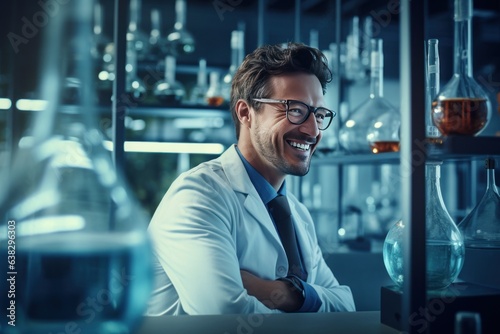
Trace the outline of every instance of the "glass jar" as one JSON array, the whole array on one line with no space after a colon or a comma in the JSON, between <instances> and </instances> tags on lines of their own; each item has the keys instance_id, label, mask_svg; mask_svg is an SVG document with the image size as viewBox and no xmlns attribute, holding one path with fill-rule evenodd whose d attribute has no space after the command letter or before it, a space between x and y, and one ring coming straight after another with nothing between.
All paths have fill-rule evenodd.
<instances>
[{"instance_id":1,"label":"glass jar","mask_svg":"<svg viewBox=\"0 0 500 334\"><path fill-rule=\"evenodd\" d=\"M486 190L483 196L479 202L474 208L458 225L464 236L466 247L475 248L500 248L500 196L495 183L495 160L488 157L485 161L485 166L487 174L487 179Z\"/></svg>"},{"instance_id":2,"label":"glass jar","mask_svg":"<svg viewBox=\"0 0 500 334\"><path fill-rule=\"evenodd\" d=\"M91 54L86 42L90 37L92 1L76 0L63 5L43 30L42 68L41 97L47 107L36 113L29 137L22 138L10 169L4 172L0 194L0 249L3 254L9 254L8 265L0 274L0 290L6 293L0 299L0 307L4 310L15 304L15 326L4 326L5 333L19 333L42 334L66 331L89 333L131 333L139 326L151 291L152 253L146 229L148 220L113 165L109 152L104 149L103 137L98 129L96 117L99 109L94 105ZM78 92L70 104L61 104L65 78L69 73L79 80ZM8 297L7 291L14 287L15 292Z\"/></svg>"},{"instance_id":3,"label":"glass jar","mask_svg":"<svg viewBox=\"0 0 500 334\"><path fill-rule=\"evenodd\" d=\"M485 128L490 118L491 110L491 104L488 96L472 76L471 28L472 12L472 0L455 0L454 29L454 73L450 81L443 86L437 97L435 97L432 103L432 118L435 125L443 135L477 135Z\"/></svg>"},{"instance_id":4,"label":"glass jar","mask_svg":"<svg viewBox=\"0 0 500 334\"><path fill-rule=\"evenodd\" d=\"M446 288L457 278L463 266L465 249L462 235L449 214L443 200L440 187L440 162L427 162L426 167L426 259L427 266L426 277L428 290L437 290ZM385 239L383 247L383 258L387 272L396 285L402 287L404 280L404 235L405 223L400 220L390 229Z\"/></svg>"}]
</instances>

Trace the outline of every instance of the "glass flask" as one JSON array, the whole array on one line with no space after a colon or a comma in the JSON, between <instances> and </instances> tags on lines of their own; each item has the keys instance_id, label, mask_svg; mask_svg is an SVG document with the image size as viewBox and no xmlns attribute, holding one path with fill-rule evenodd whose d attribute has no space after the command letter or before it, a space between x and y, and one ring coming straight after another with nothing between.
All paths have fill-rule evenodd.
<instances>
[{"instance_id":1,"label":"glass flask","mask_svg":"<svg viewBox=\"0 0 500 334\"><path fill-rule=\"evenodd\" d=\"M393 112L396 118L398 113L395 109L383 96L383 43L381 39L372 39L371 44L371 67L370 90L369 98L366 100L351 113L343 124L339 132L339 138L342 148L349 153L366 153L370 152L370 143L368 139L368 132L374 120L380 116L387 112Z\"/></svg>"},{"instance_id":2,"label":"glass flask","mask_svg":"<svg viewBox=\"0 0 500 334\"><path fill-rule=\"evenodd\" d=\"M190 101L195 104L202 105L206 105L207 103L206 98L206 94L208 89L207 76L207 64L206 59L203 58L199 60L199 66L197 76L197 83L193 88L191 92Z\"/></svg>"},{"instance_id":3,"label":"glass flask","mask_svg":"<svg viewBox=\"0 0 500 334\"><path fill-rule=\"evenodd\" d=\"M127 41L131 48L136 50L137 59L142 60L148 57L150 50L149 37L147 33L146 34L142 28L141 30L142 4L142 0L130 0L130 14L128 30L127 35Z\"/></svg>"},{"instance_id":4,"label":"glass flask","mask_svg":"<svg viewBox=\"0 0 500 334\"><path fill-rule=\"evenodd\" d=\"M170 55L165 57L165 70L164 79L155 84L154 91L154 96L160 103L168 105L177 105L181 104L186 94L185 88L180 82L176 80L175 76L176 72L176 58Z\"/></svg>"},{"instance_id":5,"label":"glass flask","mask_svg":"<svg viewBox=\"0 0 500 334\"><path fill-rule=\"evenodd\" d=\"M346 79L356 81L362 80L366 78L366 73L363 67L362 62L360 57L361 43L361 39L359 25L359 16L354 16L352 20L351 33L347 36L346 47L347 45L347 50L345 68L345 73Z\"/></svg>"},{"instance_id":6,"label":"glass flask","mask_svg":"<svg viewBox=\"0 0 500 334\"><path fill-rule=\"evenodd\" d=\"M174 25L174 29L167 35L167 39L168 49L170 54L176 56L188 54L194 52L195 48L195 41L193 37L190 32L186 30L185 26L186 22L186 17L187 7L186 0L176 0L175 4L176 20Z\"/></svg>"},{"instance_id":7,"label":"glass flask","mask_svg":"<svg viewBox=\"0 0 500 334\"><path fill-rule=\"evenodd\" d=\"M88 43L91 33L92 0L76 0L65 3L40 32L43 34L40 94L47 107L36 113L29 137L24 137L19 143L11 168L2 175L0 198L0 249L8 265L0 274L0 290L5 293L0 300L0 307L4 310L15 303L15 326L4 326L2 333L21 333L40 334L68 332L95 333L130 333L137 329L148 301L152 283L151 248L147 234L147 218L125 185L121 176L112 164L109 152L104 150L103 139L97 125L97 109L93 102L92 62ZM60 104L67 67L74 68L73 74L81 81L79 97L72 105ZM6 294L15 281L15 296Z\"/></svg>"},{"instance_id":8,"label":"glass flask","mask_svg":"<svg viewBox=\"0 0 500 334\"><path fill-rule=\"evenodd\" d=\"M221 86L221 90L224 100L229 102L230 99L231 87L234 75L238 67L241 63L243 59L244 41L244 32L241 30L234 30L231 34L231 61L229 69L227 73L223 76Z\"/></svg>"},{"instance_id":9,"label":"glass flask","mask_svg":"<svg viewBox=\"0 0 500 334\"><path fill-rule=\"evenodd\" d=\"M426 260L427 270L426 277L428 290L437 290L446 288L457 278L463 266L465 250L462 234L448 213L442 197L440 186L440 162L426 162L426 169ZM396 285L402 287L404 279L404 246L403 238L405 226L404 222L400 220L388 232L383 245L383 258L387 272Z\"/></svg>"},{"instance_id":10,"label":"glass flask","mask_svg":"<svg viewBox=\"0 0 500 334\"><path fill-rule=\"evenodd\" d=\"M491 111L491 104L488 96L472 76L471 28L472 12L472 0L455 0L454 5L454 73L449 82L444 85L438 95L434 99L432 103L432 118L435 125L443 135L477 135L485 128L489 120Z\"/></svg>"},{"instance_id":11,"label":"glass flask","mask_svg":"<svg viewBox=\"0 0 500 334\"><path fill-rule=\"evenodd\" d=\"M206 103L210 106L220 106L225 102L227 102L223 96L221 91L220 76L219 72L214 71L209 73L209 85L208 89L206 93Z\"/></svg>"},{"instance_id":12,"label":"glass flask","mask_svg":"<svg viewBox=\"0 0 500 334\"><path fill-rule=\"evenodd\" d=\"M391 108L375 119L371 124L367 134L367 138L373 153L396 152L399 152L401 119L399 113L395 108Z\"/></svg>"},{"instance_id":13,"label":"glass flask","mask_svg":"<svg viewBox=\"0 0 500 334\"><path fill-rule=\"evenodd\" d=\"M495 183L495 160L488 157L485 161L485 165L487 176L486 192L474 209L460 222L458 226L464 236L466 247L475 248L500 248L500 196Z\"/></svg>"},{"instance_id":14,"label":"glass flask","mask_svg":"<svg viewBox=\"0 0 500 334\"><path fill-rule=\"evenodd\" d=\"M157 8L153 8L150 14L151 24L151 28L149 38L150 51L149 53L152 61L157 61L164 58L167 52L167 47L165 44L165 39L161 33L161 17L160 12Z\"/></svg>"},{"instance_id":15,"label":"glass flask","mask_svg":"<svg viewBox=\"0 0 500 334\"><path fill-rule=\"evenodd\" d=\"M438 95L440 88L440 64L438 43L440 42L436 39L429 39L427 47L426 72L426 99L427 97L426 106L426 136L429 141L434 142L439 142L440 140L441 134L438 129L434 124L432 118L432 100Z\"/></svg>"}]
</instances>

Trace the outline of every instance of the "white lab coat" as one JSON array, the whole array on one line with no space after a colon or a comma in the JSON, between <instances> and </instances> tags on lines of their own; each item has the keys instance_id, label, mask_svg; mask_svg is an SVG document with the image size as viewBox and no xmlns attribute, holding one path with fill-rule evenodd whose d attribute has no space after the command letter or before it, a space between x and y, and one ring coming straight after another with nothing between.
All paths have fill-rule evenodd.
<instances>
[{"instance_id":1,"label":"white lab coat","mask_svg":"<svg viewBox=\"0 0 500 334\"><path fill-rule=\"evenodd\" d=\"M157 259L154 264L155 278L154 288L146 314L151 315L255 313L278 313L282 311L270 309L254 297L248 294L242 283L240 269L246 270L264 279L273 280L287 275L288 267L286 255L269 214L252 183L234 146L232 146L218 158L200 165L182 174L171 186L158 207L148 227ZM317 242L314 225L309 212L290 192L288 196L307 275L307 282L316 290L322 302L321 311L355 311L355 306L350 288L339 284L324 260Z\"/></svg>"}]
</instances>

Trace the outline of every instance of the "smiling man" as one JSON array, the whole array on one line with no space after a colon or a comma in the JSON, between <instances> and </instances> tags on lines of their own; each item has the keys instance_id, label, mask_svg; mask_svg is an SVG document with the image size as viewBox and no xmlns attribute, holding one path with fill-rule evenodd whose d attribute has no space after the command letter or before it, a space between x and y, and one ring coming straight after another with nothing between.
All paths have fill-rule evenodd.
<instances>
[{"instance_id":1,"label":"smiling man","mask_svg":"<svg viewBox=\"0 0 500 334\"><path fill-rule=\"evenodd\" d=\"M182 174L170 187L153 216L149 229L156 257L155 268L155 288L149 304L148 315L307 312L354 311L355 307L349 287L340 284L324 261L318 244L313 221L305 206L286 190L286 175L304 176L309 171L311 158L323 134L336 114L325 105L323 96L331 76L324 55L318 50L302 44L291 43L286 46L262 46L247 56L234 76L231 95L231 109L236 131L237 144L232 146L218 158L204 163Z\"/></svg>"}]
</instances>

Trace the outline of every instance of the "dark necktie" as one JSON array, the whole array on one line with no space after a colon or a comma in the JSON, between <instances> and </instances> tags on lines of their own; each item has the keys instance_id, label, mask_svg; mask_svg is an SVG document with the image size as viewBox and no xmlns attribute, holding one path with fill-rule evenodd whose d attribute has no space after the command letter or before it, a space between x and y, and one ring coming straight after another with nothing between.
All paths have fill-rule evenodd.
<instances>
[{"instance_id":1,"label":"dark necktie","mask_svg":"<svg viewBox=\"0 0 500 334\"><path fill-rule=\"evenodd\" d=\"M269 211L272 216L282 243L287 255L289 266L289 274L292 274L304 280L308 277L303 268L301 258L299 252L294 226L292 220L290 208L286 196L279 195L268 203Z\"/></svg>"}]
</instances>

